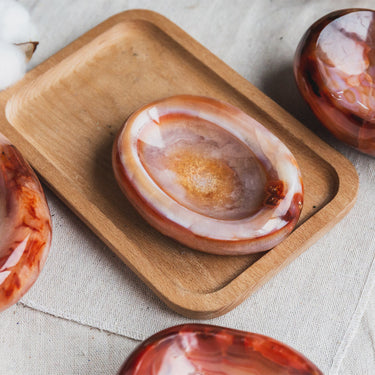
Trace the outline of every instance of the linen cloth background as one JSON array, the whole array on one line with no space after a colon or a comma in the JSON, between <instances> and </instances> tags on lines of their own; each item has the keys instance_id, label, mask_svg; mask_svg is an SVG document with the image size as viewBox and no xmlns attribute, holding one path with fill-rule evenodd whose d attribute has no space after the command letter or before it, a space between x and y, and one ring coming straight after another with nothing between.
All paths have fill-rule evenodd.
<instances>
[{"instance_id":1,"label":"linen cloth background","mask_svg":"<svg viewBox=\"0 0 375 375\"><path fill-rule=\"evenodd\" d=\"M375 372L373 347L375 310L374 303L368 304L374 294L375 268L374 264L375 230L375 159L348 148L332 138L319 124L301 98L294 83L292 68L294 51L305 30L317 19L332 10L349 7L372 7L375 1L294 1L290 0L216 1L145 1L65 0L33 1L21 0L31 13L40 33L40 44L32 64L38 64L92 27L114 14L127 9L138 8L152 9L168 17L296 117L351 160L360 176L360 188L356 205L346 218L290 265L233 311L208 323L216 324L265 334L281 340L304 353L327 374L371 374ZM170 310L93 234L48 190L47 195L53 217L54 235L50 256L38 281L17 306L4 313L0 326L1 332L13 332L0 336L0 369L4 366L4 374L29 373L109 373L114 371L137 342L165 327L189 321ZM69 321L52 318L45 314L36 314L34 309ZM56 349L52 352L49 346L52 341ZM26 347L31 358L24 357ZM106 332L93 330L87 327L95 327ZM42 356L41 351L51 354Z\"/></svg>"}]
</instances>

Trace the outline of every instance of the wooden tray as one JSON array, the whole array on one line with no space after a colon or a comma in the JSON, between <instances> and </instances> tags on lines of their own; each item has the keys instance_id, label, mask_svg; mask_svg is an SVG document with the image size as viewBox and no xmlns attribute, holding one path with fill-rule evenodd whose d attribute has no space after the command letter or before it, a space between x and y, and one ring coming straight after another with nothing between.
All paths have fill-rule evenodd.
<instances>
[{"instance_id":1,"label":"wooden tray","mask_svg":"<svg viewBox=\"0 0 375 375\"><path fill-rule=\"evenodd\" d=\"M0 129L21 151L45 181L78 216L170 307L179 313L192 318L212 318L230 311L324 234L347 213L354 203L358 185L357 174L351 164L272 101L170 21L158 14L142 10L133 10L116 15L88 32L30 72L16 85L0 94L1 117ZM295 155L302 170L305 188L305 203L299 226L283 243L266 253L248 256L227 257L208 255L191 250L163 236L148 226L138 215L120 192L113 175L111 165L111 148L116 132L131 112L148 102L175 94L194 94L210 96L233 104L257 119L286 143Z\"/></svg>"}]
</instances>

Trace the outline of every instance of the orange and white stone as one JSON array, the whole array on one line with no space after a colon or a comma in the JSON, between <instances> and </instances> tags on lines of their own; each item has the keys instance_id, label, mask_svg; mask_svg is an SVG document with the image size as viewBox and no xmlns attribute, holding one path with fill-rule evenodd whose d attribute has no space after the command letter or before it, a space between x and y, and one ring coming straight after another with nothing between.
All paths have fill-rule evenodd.
<instances>
[{"instance_id":1,"label":"orange and white stone","mask_svg":"<svg viewBox=\"0 0 375 375\"><path fill-rule=\"evenodd\" d=\"M187 324L169 328L154 335L146 340L134 351L121 368L119 375L211 375L215 374L226 375L320 375L324 374L315 365L300 353L275 339L261 335L222 327L200 324Z\"/></svg>"},{"instance_id":2,"label":"orange and white stone","mask_svg":"<svg viewBox=\"0 0 375 375\"><path fill-rule=\"evenodd\" d=\"M51 240L51 219L49 209L41 186L35 174L17 149L4 137L0 133L0 312L16 302L26 293L36 280L46 260L49 251Z\"/></svg>"},{"instance_id":3,"label":"orange and white stone","mask_svg":"<svg viewBox=\"0 0 375 375\"><path fill-rule=\"evenodd\" d=\"M132 204L149 223L161 232L194 249L217 254L243 254L268 250L276 245L289 234L296 224L302 207L303 191L300 171L293 156L284 144L257 121L235 107L213 99L193 96L176 96L146 105L131 116L120 131L113 147L113 166L118 183Z\"/></svg>"},{"instance_id":4,"label":"orange and white stone","mask_svg":"<svg viewBox=\"0 0 375 375\"><path fill-rule=\"evenodd\" d=\"M296 52L294 64L294 71L298 87L302 95L322 124L335 136L340 140L367 154L375 156L375 11L367 9L344 9L328 14L317 21L308 29L302 38Z\"/></svg>"}]
</instances>

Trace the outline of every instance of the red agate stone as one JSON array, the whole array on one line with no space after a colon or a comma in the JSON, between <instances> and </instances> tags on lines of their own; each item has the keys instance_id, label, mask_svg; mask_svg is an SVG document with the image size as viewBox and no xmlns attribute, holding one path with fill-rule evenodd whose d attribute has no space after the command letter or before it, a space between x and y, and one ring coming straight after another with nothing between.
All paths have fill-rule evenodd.
<instances>
[{"instance_id":1,"label":"red agate stone","mask_svg":"<svg viewBox=\"0 0 375 375\"><path fill-rule=\"evenodd\" d=\"M146 105L131 115L119 132L113 146L113 169L119 185L129 200L143 217L160 232L194 249L221 255L245 254L269 250L289 235L297 223L302 208L303 196L303 187L300 170L294 157L286 146L260 123L239 109L215 99L197 96L184 95L167 98Z\"/></svg>"},{"instance_id":2,"label":"red agate stone","mask_svg":"<svg viewBox=\"0 0 375 375\"><path fill-rule=\"evenodd\" d=\"M321 371L311 362L298 352L276 340L262 335L209 325L197 324L189 324L172 327L154 335L141 344L131 355L121 368L119 375L212 375L216 374L225 375L251 375L255 374L270 375L323 375Z\"/></svg>"},{"instance_id":3,"label":"red agate stone","mask_svg":"<svg viewBox=\"0 0 375 375\"><path fill-rule=\"evenodd\" d=\"M375 11L362 9L348 9L330 13L313 24L304 35L297 49L294 65L294 71L299 90L318 118L337 138L363 152L375 156Z\"/></svg>"},{"instance_id":4,"label":"red agate stone","mask_svg":"<svg viewBox=\"0 0 375 375\"><path fill-rule=\"evenodd\" d=\"M45 262L49 251L51 240L51 219L49 209L41 186L35 174L19 152L7 139L0 134L0 311L4 310L19 300L35 282Z\"/></svg>"}]
</instances>

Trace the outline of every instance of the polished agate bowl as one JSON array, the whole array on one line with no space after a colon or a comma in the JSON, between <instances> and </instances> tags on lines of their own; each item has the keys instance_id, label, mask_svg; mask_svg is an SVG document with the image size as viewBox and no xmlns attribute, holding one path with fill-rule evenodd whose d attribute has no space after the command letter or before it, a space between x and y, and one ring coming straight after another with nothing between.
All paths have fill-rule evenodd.
<instances>
[{"instance_id":1,"label":"polished agate bowl","mask_svg":"<svg viewBox=\"0 0 375 375\"><path fill-rule=\"evenodd\" d=\"M197 324L187 324L185 325L172 327L156 334L145 341L134 351L121 368L119 375L207 375L211 374L230 375L324 375L315 365L302 355L293 349L271 338L262 335L209 325Z\"/></svg>"},{"instance_id":2,"label":"polished agate bowl","mask_svg":"<svg viewBox=\"0 0 375 375\"><path fill-rule=\"evenodd\" d=\"M294 72L300 92L322 124L335 136L342 141L365 153L375 156L375 12L371 10L357 9L348 9L330 13L313 24L304 35L297 49L294 65Z\"/></svg>"},{"instance_id":3,"label":"polished agate bowl","mask_svg":"<svg viewBox=\"0 0 375 375\"><path fill-rule=\"evenodd\" d=\"M0 312L18 301L28 290L36 280L45 262L49 251L51 239L51 221L49 209L41 186L35 174L19 152L7 139L0 134Z\"/></svg>"},{"instance_id":4,"label":"polished agate bowl","mask_svg":"<svg viewBox=\"0 0 375 375\"><path fill-rule=\"evenodd\" d=\"M130 116L120 131L114 143L112 161L116 178L125 195L144 218L159 231L194 249L217 254L245 254L267 250L275 246L289 234L297 223L302 208L303 190L300 171L292 154L282 142L254 119L235 107L213 99L194 96L176 96L148 104Z\"/></svg>"}]
</instances>

